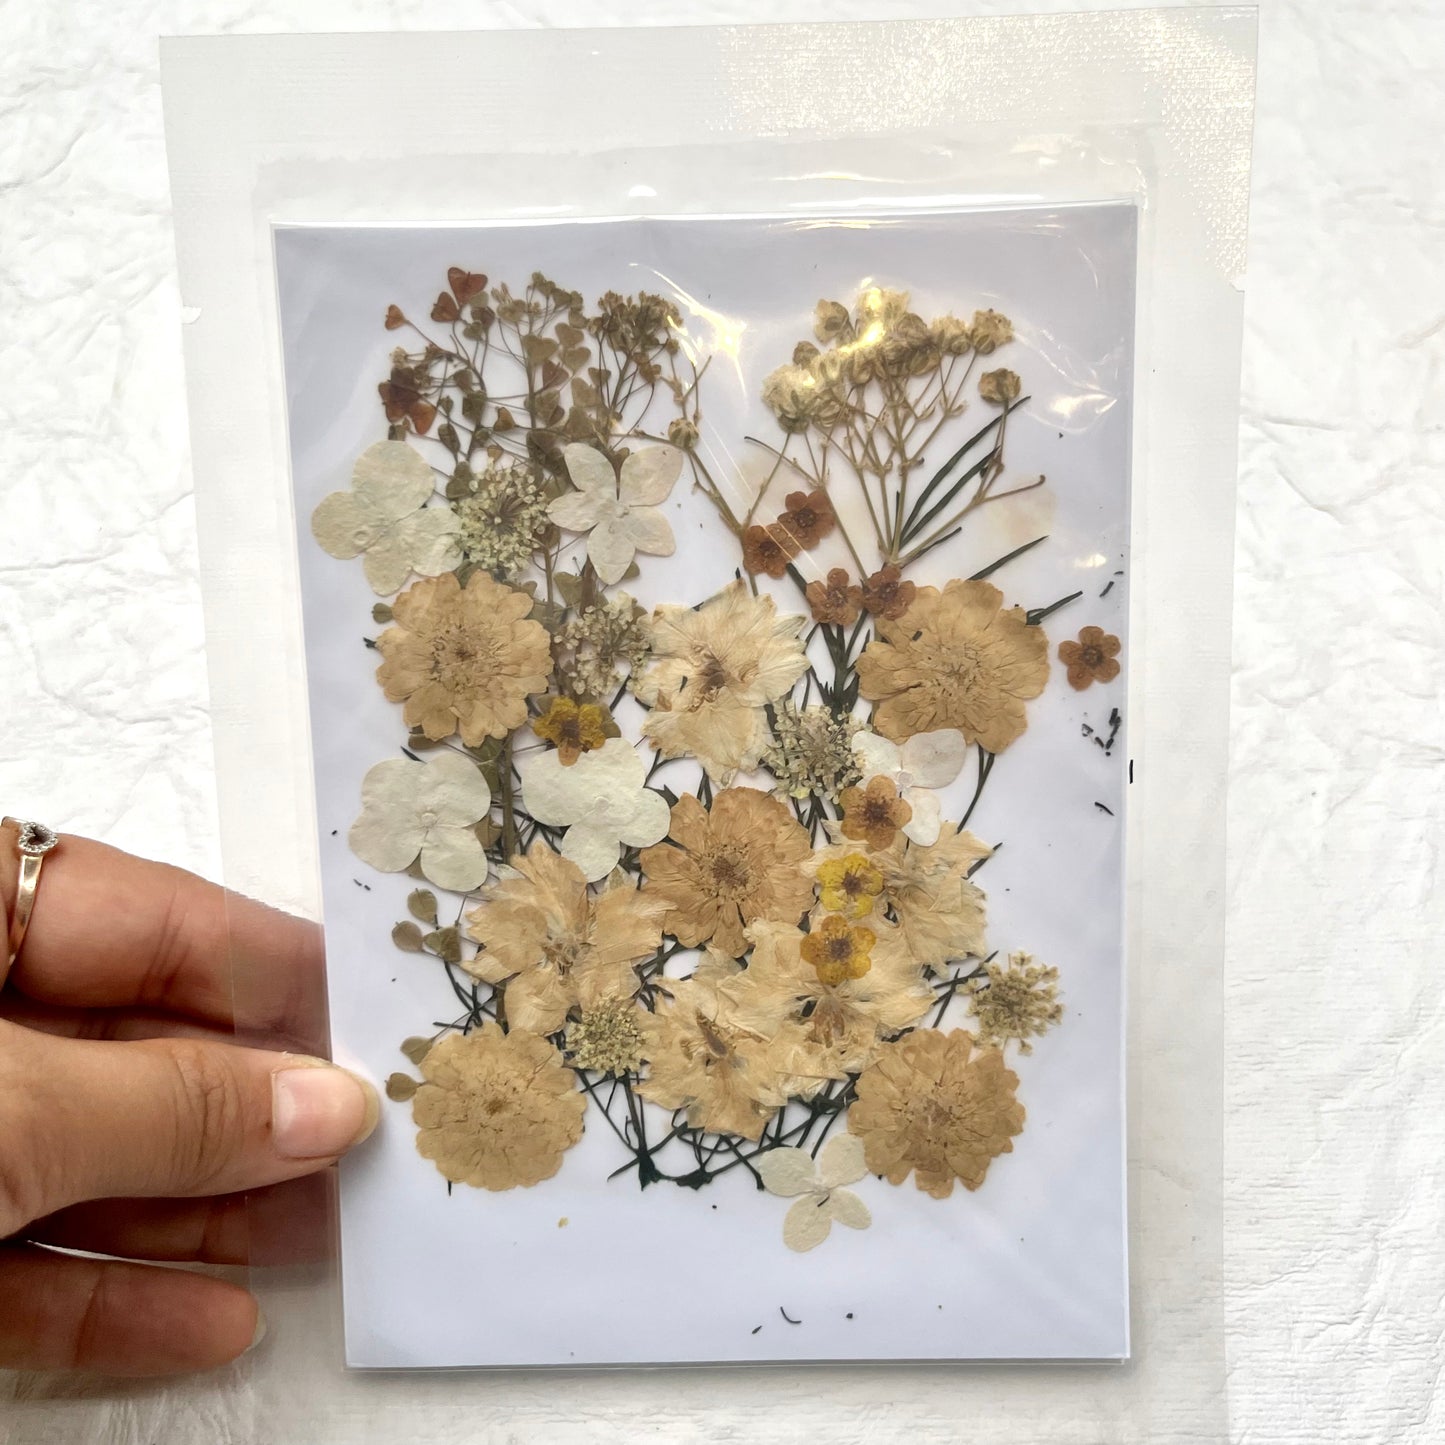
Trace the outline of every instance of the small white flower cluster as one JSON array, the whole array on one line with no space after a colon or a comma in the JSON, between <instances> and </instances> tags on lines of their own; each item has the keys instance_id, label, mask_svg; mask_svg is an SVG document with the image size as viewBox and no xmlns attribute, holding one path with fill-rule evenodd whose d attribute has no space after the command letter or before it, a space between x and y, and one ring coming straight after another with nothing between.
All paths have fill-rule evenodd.
<instances>
[{"instance_id":1,"label":"small white flower cluster","mask_svg":"<svg viewBox=\"0 0 1445 1445\"><path fill-rule=\"evenodd\" d=\"M495 574L513 577L526 570L549 523L548 501L537 473L527 465L491 465L476 479L474 492L453 505L459 524L459 540L467 559Z\"/></svg>"}]
</instances>

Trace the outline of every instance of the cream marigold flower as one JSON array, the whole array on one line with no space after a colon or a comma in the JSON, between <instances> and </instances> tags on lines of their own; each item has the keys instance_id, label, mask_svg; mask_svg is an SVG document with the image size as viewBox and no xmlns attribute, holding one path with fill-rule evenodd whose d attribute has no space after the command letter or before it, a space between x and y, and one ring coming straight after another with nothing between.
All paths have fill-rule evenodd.
<instances>
[{"instance_id":1,"label":"cream marigold flower","mask_svg":"<svg viewBox=\"0 0 1445 1445\"><path fill-rule=\"evenodd\" d=\"M354 854L382 872L400 872L419 860L424 875L436 886L464 893L485 881L489 864L474 826L489 814L491 802L490 786L475 763L453 752L442 752L424 762L407 759L385 760L369 769L362 782L362 813L352 825L347 839Z\"/></svg>"},{"instance_id":2,"label":"cream marigold flower","mask_svg":"<svg viewBox=\"0 0 1445 1445\"><path fill-rule=\"evenodd\" d=\"M366 449L354 464L350 491L330 493L316 508L310 521L314 538L331 556L346 560L363 553L363 572L376 594L394 594L412 573L429 577L452 570L462 561L455 516L445 507L426 507L436 487L432 469L414 449L402 441L381 441Z\"/></svg>"},{"instance_id":3,"label":"cream marigold flower","mask_svg":"<svg viewBox=\"0 0 1445 1445\"><path fill-rule=\"evenodd\" d=\"M697 609L667 603L654 610L652 626L653 663L634 687L638 699L651 709L641 729L663 757L696 756L715 783L725 786L738 770L755 768L769 743L765 707L788 693L809 666L799 638L805 618L779 614L771 597L756 596L738 579Z\"/></svg>"},{"instance_id":4,"label":"cream marigold flower","mask_svg":"<svg viewBox=\"0 0 1445 1445\"><path fill-rule=\"evenodd\" d=\"M844 814L841 829L844 837L866 842L871 849L884 849L891 845L900 830L908 824L912 816L911 806L899 796L894 783L885 777L873 777L865 787L855 786L844 789L838 797Z\"/></svg>"},{"instance_id":5,"label":"cream marigold flower","mask_svg":"<svg viewBox=\"0 0 1445 1445\"><path fill-rule=\"evenodd\" d=\"M899 1185L913 1172L917 1187L936 1198L948 1197L959 1180L971 1191L980 1188L993 1158L1012 1151L1012 1138L1022 1131L1026 1112L1014 1095L1018 1080L996 1048L975 1049L973 1036L966 1032L923 1029L881 1047L877 1060L858 1078L857 1099L849 1111L848 1128L863 1141L868 1169Z\"/></svg>"},{"instance_id":6,"label":"cream marigold flower","mask_svg":"<svg viewBox=\"0 0 1445 1445\"><path fill-rule=\"evenodd\" d=\"M609 585L619 582L638 553L667 556L675 551L675 541L669 521L657 507L666 500L681 471L682 451L670 445L651 446L630 452L617 473L608 457L596 448L579 442L566 445L563 454L567 471L577 490L554 500L549 507L550 520L570 531L588 533L587 554L600 579Z\"/></svg>"},{"instance_id":7,"label":"cream marigold flower","mask_svg":"<svg viewBox=\"0 0 1445 1445\"><path fill-rule=\"evenodd\" d=\"M585 1013L606 1003L632 999L641 984L635 965L657 951L665 905L625 882L592 894L580 869L539 841L524 855L517 855L503 877L488 890L483 904L467 913L467 935L482 946L479 954L461 965L473 976L505 988L505 1010L509 1025L545 1035L559 1030L573 1008Z\"/></svg>"},{"instance_id":8,"label":"cream marigold flower","mask_svg":"<svg viewBox=\"0 0 1445 1445\"><path fill-rule=\"evenodd\" d=\"M693 794L684 794L670 812L669 842L643 849L640 862L648 881L647 894L666 901L669 909L663 929L689 948L708 942L734 959L746 952L745 926L759 919L796 922L812 904L813 886L801 867L812 851L808 834L782 802L756 789L734 788L716 793L709 813Z\"/></svg>"},{"instance_id":9,"label":"cream marigold flower","mask_svg":"<svg viewBox=\"0 0 1445 1445\"><path fill-rule=\"evenodd\" d=\"M784 1243L797 1252L807 1251L827 1240L833 1221L854 1229L867 1228L872 1216L863 1201L845 1186L865 1178L867 1168L861 1141L851 1134L839 1134L828 1140L815 1160L807 1149L785 1146L766 1151L756 1162L765 1190L780 1197L797 1197L784 1219Z\"/></svg>"},{"instance_id":10,"label":"cream marigold flower","mask_svg":"<svg viewBox=\"0 0 1445 1445\"><path fill-rule=\"evenodd\" d=\"M878 895L883 891L884 879L880 870L863 854L854 852L827 859L817 866L816 873L822 907L827 911L842 914L847 918L859 919L872 914Z\"/></svg>"},{"instance_id":11,"label":"cream marigold flower","mask_svg":"<svg viewBox=\"0 0 1445 1445\"><path fill-rule=\"evenodd\" d=\"M923 844L935 843L941 830L941 806L935 791L955 781L967 757L967 743L958 729L943 729L914 735L900 746L875 733L861 732L852 741L862 777L888 779L912 812L902 831L910 840Z\"/></svg>"},{"instance_id":12,"label":"cream marigold flower","mask_svg":"<svg viewBox=\"0 0 1445 1445\"><path fill-rule=\"evenodd\" d=\"M394 626L383 632L375 643L384 660L376 674L389 701L404 702L404 721L435 741L459 733L465 746L476 747L489 737L501 738L527 720L527 696L545 691L551 659L547 630L527 616L534 602L529 595L495 582L486 572L477 571L463 589L453 573L417 582L393 603Z\"/></svg>"},{"instance_id":13,"label":"cream marigold flower","mask_svg":"<svg viewBox=\"0 0 1445 1445\"><path fill-rule=\"evenodd\" d=\"M990 963L985 966L984 976L968 982L970 1012L978 1021L979 1043L1003 1048L1009 1041L1018 1042L1020 1054L1032 1053L1031 1038L1039 1036L1062 1021L1063 1010L1057 996L1058 969L1036 964L1028 953L1017 952L1010 955L1007 964Z\"/></svg>"},{"instance_id":14,"label":"cream marigold flower","mask_svg":"<svg viewBox=\"0 0 1445 1445\"><path fill-rule=\"evenodd\" d=\"M1049 672L1048 641L1041 628L1029 625L1021 608L1002 610L1002 593L987 582L953 580L943 589L921 588L907 611L898 620L877 619L877 637L867 645L857 664L861 696L878 704L873 718L876 731L897 743L941 728L957 728L969 743L976 742L990 752L999 753L1024 732L1027 722L1025 703L1042 692Z\"/></svg>"},{"instance_id":15,"label":"cream marigold flower","mask_svg":"<svg viewBox=\"0 0 1445 1445\"><path fill-rule=\"evenodd\" d=\"M418 1126L417 1148L448 1180L494 1191L534 1185L557 1174L565 1152L582 1137L585 1097L555 1048L544 1039L518 1028L506 1034L491 1021L468 1035L451 1034L436 1043L419 1063L424 1081L412 1098L413 1118Z\"/></svg>"}]
</instances>

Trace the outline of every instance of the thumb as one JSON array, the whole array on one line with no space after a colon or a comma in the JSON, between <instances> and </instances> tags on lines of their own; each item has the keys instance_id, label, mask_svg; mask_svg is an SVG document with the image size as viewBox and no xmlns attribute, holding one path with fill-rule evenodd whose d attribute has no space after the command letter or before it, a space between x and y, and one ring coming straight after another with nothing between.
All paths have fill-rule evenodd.
<instances>
[{"instance_id":1,"label":"thumb","mask_svg":"<svg viewBox=\"0 0 1445 1445\"><path fill-rule=\"evenodd\" d=\"M43 1215L82 1201L106 1197L211 1195L259 1188L321 1169L372 1132L379 1114L379 1099L368 1083L325 1061L188 1038L104 1043L47 1036L0 1024L0 1239Z\"/></svg>"}]
</instances>

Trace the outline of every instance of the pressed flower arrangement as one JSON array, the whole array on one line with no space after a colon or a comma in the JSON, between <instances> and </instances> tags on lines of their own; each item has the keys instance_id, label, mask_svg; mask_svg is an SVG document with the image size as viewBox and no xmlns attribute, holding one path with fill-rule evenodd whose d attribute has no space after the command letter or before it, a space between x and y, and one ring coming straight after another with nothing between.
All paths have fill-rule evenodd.
<instances>
[{"instance_id":1,"label":"pressed flower arrangement","mask_svg":"<svg viewBox=\"0 0 1445 1445\"><path fill-rule=\"evenodd\" d=\"M1010 418L1029 398L1006 358L1013 324L991 309L924 321L903 292L869 287L851 303L818 302L812 336L758 384L777 434L749 440L768 460L754 485L710 471L704 395L708 362L665 297L608 293L593 303L538 274L517 291L455 266L423 324L390 306L383 323L402 340L378 389L387 433L357 459L350 490L326 497L311 518L315 540L335 558L359 559L374 593L376 682L398 710L398 751L366 772L350 846L371 867L413 878L394 945L432 958L457 1011L440 1029L419 1019L387 1092L412 1110L418 1149L450 1183L497 1190L543 1185L589 1126L606 1129L618 1145L617 1178L700 1189L727 1175L792 1199L783 1238L800 1251L871 1218L852 1186L870 1174L941 1197L979 1187L1026 1127L1019 1077L1006 1060L1062 1021L1056 969L991 948L980 873L993 849L966 829L998 756L1019 740L1051 675L1079 690L1117 678L1119 641L1091 625L1056 647L1042 623L1080 593L1025 608L989 580L1043 537L960 578L940 569L978 510L1045 484L1011 477L1004 461ZM721 590L642 607L628 587L678 545L666 507L680 487L700 494L735 568ZM948 818L938 793L973 769L971 804Z\"/></svg>"}]
</instances>

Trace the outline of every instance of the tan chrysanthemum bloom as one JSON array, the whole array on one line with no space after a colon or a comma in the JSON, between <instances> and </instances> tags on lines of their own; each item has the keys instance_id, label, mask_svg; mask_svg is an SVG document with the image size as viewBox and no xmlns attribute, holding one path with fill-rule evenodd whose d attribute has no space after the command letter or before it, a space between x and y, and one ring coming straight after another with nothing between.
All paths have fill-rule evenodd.
<instances>
[{"instance_id":1,"label":"tan chrysanthemum bloom","mask_svg":"<svg viewBox=\"0 0 1445 1445\"><path fill-rule=\"evenodd\" d=\"M424 1081L412 1098L413 1117L419 1129L417 1148L449 1180L495 1191L534 1185L558 1173L564 1153L582 1137L585 1099L555 1048L542 1037L517 1029L505 1035L497 1024L490 1022L468 1035L451 1034L436 1043L419 1063Z\"/></svg>"},{"instance_id":2,"label":"tan chrysanthemum bloom","mask_svg":"<svg viewBox=\"0 0 1445 1445\"><path fill-rule=\"evenodd\" d=\"M1027 724L1025 702L1041 694L1049 673L1048 640L1040 627L1029 625L1021 608L1002 609L1002 593L987 582L952 580L943 589L921 588L907 611L898 620L877 619L877 635L856 663L861 696L878 704L873 721L877 732L896 742L936 729L955 728L990 752L999 753L1023 733Z\"/></svg>"},{"instance_id":3,"label":"tan chrysanthemum bloom","mask_svg":"<svg viewBox=\"0 0 1445 1445\"><path fill-rule=\"evenodd\" d=\"M920 966L940 970L949 962L986 954L986 918L984 893L967 877L971 868L992 850L969 832L958 833L949 823L932 846L916 844L900 834L888 848L867 853L867 863L882 876L874 917L888 910L896 917L909 957ZM837 824L828 825L834 843L811 854L804 867L826 889L848 860L857 856L858 845L843 839Z\"/></svg>"},{"instance_id":4,"label":"tan chrysanthemum bloom","mask_svg":"<svg viewBox=\"0 0 1445 1445\"><path fill-rule=\"evenodd\" d=\"M738 579L697 609L667 603L654 610L652 625L653 663L635 685L636 696L651 709L641 729L663 757L696 756L715 783L725 786L739 769L755 769L769 742L765 707L789 692L808 665L799 637L806 619L795 615L779 615L771 596L756 596Z\"/></svg>"},{"instance_id":5,"label":"tan chrysanthemum bloom","mask_svg":"<svg viewBox=\"0 0 1445 1445\"><path fill-rule=\"evenodd\" d=\"M541 624L527 618L534 602L529 595L495 582L487 573L478 570L463 589L453 573L419 581L400 595L392 606L394 622L375 642L384 660L376 674L389 701L404 702L404 721L435 741L459 733L465 746L479 746L487 737L502 737L527 720L527 696L545 691L551 663L549 636Z\"/></svg>"},{"instance_id":6,"label":"tan chrysanthemum bloom","mask_svg":"<svg viewBox=\"0 0 1445 1445\"><path fill-rule=\"evenodd\" d=\"M996 1048L977 1049L971 1033L923 1029L881 1047L877 1060L858 1078L857 1100L849 1110L848 1129L862 1139L869 1171L900 1185L913 1172L917 1187L936 1198L948 1197L959 1180L971 1191L981 1186L993 1158L1012 1151L1012 1138L1022 1132L1026 1112L1014 1095L1018 1080Z\"/></svg>"},{"instance_id":7,"label":"tan chrysanthemum bloom","mask_svg":"<svg viewBox=\"0 0 1445 1445\"><path fill-rule=\"evenodd\" d=\"M547 1035L559 1030L572 1009L590 1010L608 1001L631 999L641 983L635 965L656 951L667 903L625 883L591 894L581 869L538 840L526 855L515 856L508 874L487 890L483 904L467 914L467 933L483 950L462 965L473 976L504 988L506 1019L511 1026Z\"/></svg>"},{"instance_id":8,"label":"tan chrysanthemum bloom","mask_svg":"<svg viewBox=\"0 0 1445 1445\"><path fill-rule=\"evenodd\" d=\"M794 1072L788 1092L807 1096L829 1079L841 1079L871 1063L884 1039L919 1022L933 1005L935 995L897 928L878 920L870 926L869 965L859 976L827 980L805 954L809 939L816 937L789 925L757 922L748 932L754 946L747 968L719 985L733 1007L732 1017L744 1028L761 1029L779 1015L800 1025L807 1049L790 1061ZM815 931L841 919L831 915L815 924Z\"/></svg>"},{"instance_id":9,"label":"tan chrysanthemum bloom","mask_svg":"<svg viewBox=\"0 0 1445 1445\"><path fill-rule=\"evenodd\" d=\"M706 963L687 981L659 980L668 993L644 1024L647 1077L636 1092L666 1109L685 1110L690 1127L757 1140L775 1111L786 1102L799 1060L808 1054L801 1027L787 1019L782 1000L753 1010L745 1027L733 1001L720 991L720 982L738 974L725 965Z\"/></svg>"},{"instance_id":10,"label":"tan chrysanthemum bloom","mask_svg":"<svg viewBox=\"0 0 1445 1445\"><path fill-rule=\"evenodd\" d=\"M808 910L813 898L812 882L802 869L812 850L807 832L779 799L755 789L735 788L716 793L709 813L693 794L684 794L672 808L668 842L643 849L639 861L648 881L645 895L665 901L669 909L662 928L689 948L708 942L728 956L739 957L747 948L744 928L759 919L795 922Z\"/></svg>"}]
</instances>

